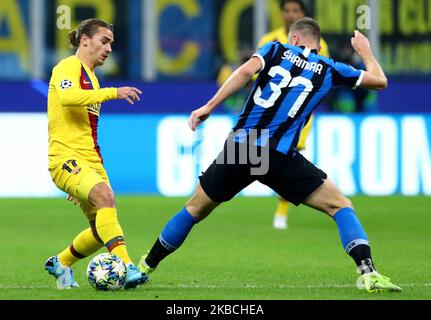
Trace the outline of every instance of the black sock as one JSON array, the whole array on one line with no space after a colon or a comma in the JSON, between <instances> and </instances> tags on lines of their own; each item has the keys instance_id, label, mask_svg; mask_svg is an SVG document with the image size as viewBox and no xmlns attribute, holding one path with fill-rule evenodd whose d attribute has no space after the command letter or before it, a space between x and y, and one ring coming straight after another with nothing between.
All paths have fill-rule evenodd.
<instances>
[{"instance_id":1,"label":"black sock","mask_svg":"<svg viewBox=\"0 0 431 320\"><path fill-rule=\"evenodd\" d=\"M361 244L354 247L354 248L350 250L349 255L353 258L355 262L362 274L371 272L376 271L376 269L374 265L371 257L371 253L370 246L365 244Z\"/></svg>"},{"instance_id":2,"label":"black sock","mask_svg":"<svg viewBox=\"0 0 431 320\"><path fill-rule=\"evenodd\" d=\"M145 260L145 261L150 268L156 268L160 261L170 254L175 251L175 249L171 247L172 248L168 248L162 244L159 238L158 238L154 244Z\"/></svg>"}]
</instances>

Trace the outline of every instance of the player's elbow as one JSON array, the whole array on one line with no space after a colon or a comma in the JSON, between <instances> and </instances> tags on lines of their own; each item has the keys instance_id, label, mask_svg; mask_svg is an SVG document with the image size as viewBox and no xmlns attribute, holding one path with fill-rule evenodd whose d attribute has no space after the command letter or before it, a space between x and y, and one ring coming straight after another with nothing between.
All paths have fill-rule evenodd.
<instances>
[{"instance_id":1,"label":"player's elbow","mask_svg":"<svg viewBox=\"0 0 431 320\"><path fill-rule=\"evenodd\" d=\"M367 89L378 90L383 90L387 88L388 86L388 81L386 77L371 77L364 81L363 82L361 86L367 88Z\"/></svg>"},{"instance_id":2,"label":"player's elbow","mask_svg":"<svg viewBox=\"0 0 431 320\"><path fill-rule=\"evenodd\" d=\"M360 86L367 89L376 90L382 90L388 87L388 81L386 76L383 72L379 72L372 70L373 71L368 71L364 72Z\"/></svg>"},{"instance_id":3,"label":"player's elbow","mask_svg":"<svg viewBox=\"0 0 431 320\"><path fill-rule=\"evenodd\" d=\"M374 89L379 90L383 90L387 88L388 86L388 81L386 77L383 77L379 78L375 85Z\"/></svg>"}]
</instances>

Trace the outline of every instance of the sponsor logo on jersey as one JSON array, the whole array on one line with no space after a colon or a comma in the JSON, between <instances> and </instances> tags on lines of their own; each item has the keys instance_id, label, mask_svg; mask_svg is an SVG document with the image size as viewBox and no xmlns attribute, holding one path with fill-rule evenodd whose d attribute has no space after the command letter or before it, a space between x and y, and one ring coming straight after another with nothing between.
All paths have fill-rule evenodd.
<instances>
[{"instance_id":1,"label":"sponsor logo on jersey","mask_svg":"<svg viewBox=\"0 0 431 320\"><path fill-rule=\"evenodd\" d=\"M100 116L101 104L99 103L95 104L93 104L88 106L87 109L88 112L93 114L97 116Z\"/></svg>"},{"instance_id":2,"label":"sponsor logo on jersey","mask_svg":"<svg viewBox=\"0 0 431 320\"><path fill-rule=\"evenodd\" d=\"M77 165L76 160L68 160L63 164L62 169L68 171L68 172L76 175L77 174L81 171L81 168Z\"/></svg>"}]
</instances>

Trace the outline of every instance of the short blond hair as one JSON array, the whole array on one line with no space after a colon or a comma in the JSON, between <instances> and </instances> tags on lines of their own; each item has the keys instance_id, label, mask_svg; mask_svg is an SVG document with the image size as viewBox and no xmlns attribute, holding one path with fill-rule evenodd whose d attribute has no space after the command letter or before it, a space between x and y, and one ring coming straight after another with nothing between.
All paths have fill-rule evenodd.
<instances>
[{"instance_id":1,"label":"short blond hair","mask_svg":"<svg viewBox=\"0 0 431 320\"><path fill-rule=\"evenodd\" d=\"M305 17L300 19L293 24L292 25L289 30L289 33L299 33L304 37L311 38L315 39L319 44L320 42L321 34L320 27L317 21L314 19L307 17Z\"/></svg>"}]
</instances>

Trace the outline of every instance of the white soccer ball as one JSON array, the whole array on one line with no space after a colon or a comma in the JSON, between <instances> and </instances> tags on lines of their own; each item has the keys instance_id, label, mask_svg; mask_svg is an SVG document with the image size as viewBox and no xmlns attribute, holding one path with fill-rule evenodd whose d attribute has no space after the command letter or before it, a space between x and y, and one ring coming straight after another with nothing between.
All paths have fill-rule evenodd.
<instances>
[{"instance_id":1,"label":"white soccer ball","mask_svg":"<svg viewBox=\"0 0 431 320\"><path fill-rule=\"evenodd\" d=\"M112 290L117 290L123 287L126 280L126 266L122 259L116 255L111 253L103 253L94 257L89 263L87 269L87 276L88 280L93 287L97 290L101 290L105 291Z\"/></svg>"}]
</instances>

